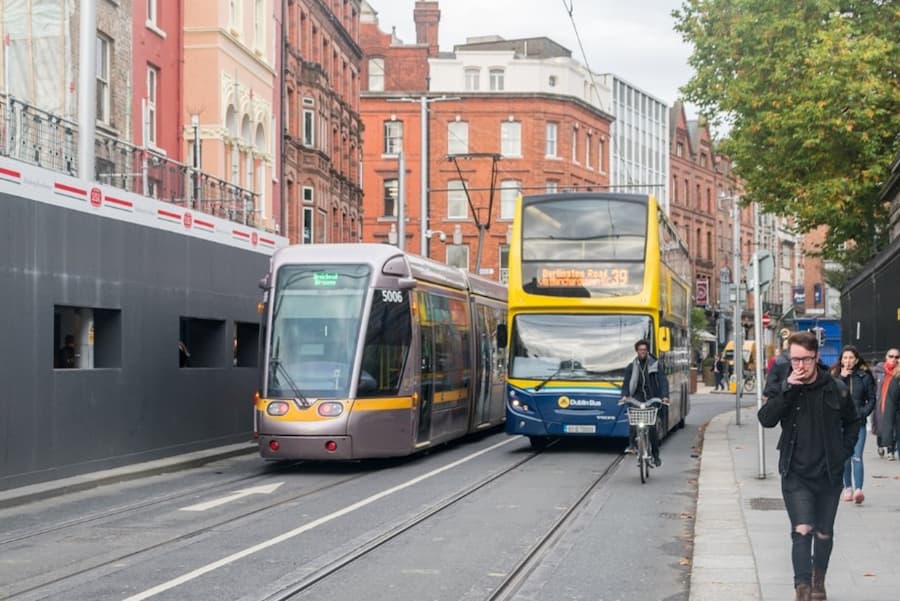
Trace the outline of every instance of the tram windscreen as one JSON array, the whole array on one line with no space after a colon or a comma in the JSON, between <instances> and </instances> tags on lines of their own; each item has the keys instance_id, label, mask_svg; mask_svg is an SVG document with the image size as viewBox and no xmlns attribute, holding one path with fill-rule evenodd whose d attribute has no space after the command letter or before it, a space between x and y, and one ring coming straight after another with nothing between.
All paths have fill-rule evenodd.
<instances>
[{"instance_id":1,"label":"tram windscreen","mask_svg":"<svg viewBox=\"0 0 900 601\"><path fill-rule=\"evenodd\" d=\"M642 289L648 222L648 204L630 200L599 198L562 198L545 200L524 206L522 216L522 280L524 290L529 293L556 296L579 297L604 297L636 294Z\"/></svg>"},{"instance_id":2,"label":"tram windscreen","mask_svg":"<svg viewBox=\"0 0 900 601\"><path fill-rule=\"evenodd\" d=\"M599 380L620 380L625 367L634 357L634 343L641 339L652 340L651 331L652 325L649 316L639 315L539 314L521 314L516 316L513 324L510 367L510 378L532 379Z\"/></svg>"},{"instance_id":3,"label":"tram windscreen","mask_svg":"<svg viewBox=\"0 0 900 601\"><path fill-rule=\"evenodd\" d=\"M292 397L300 395L311 397L347 397L356 351L370 271L367 265L323 265L285 265L278 270L273 301L268 372L268 395L275 397Z\"/></svg>"}]
</instances>

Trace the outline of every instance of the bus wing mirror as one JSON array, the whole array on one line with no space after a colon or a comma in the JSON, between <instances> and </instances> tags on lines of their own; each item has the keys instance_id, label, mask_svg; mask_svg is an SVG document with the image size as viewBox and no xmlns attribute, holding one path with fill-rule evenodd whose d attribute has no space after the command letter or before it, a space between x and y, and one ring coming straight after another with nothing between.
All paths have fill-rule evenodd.
<instances>
[{"instance_id":1,"label":"bus wing mirror","mask_svg":"<svg viewBox=\"0 0 900 601\"><path fill-rule=\"evenodd\" d=\"M664 326L659 328L658 333L657 347L660 353L670 352L671 348L670 328Z\"/></svg>"},{"instance_id":2,"label":"bus wing mirror","mask_svg":"<svg viewBox=\"0 0 900 601\"><path fill-rule=\"evenodd\" d=\"M258 285L260 289L265 290L269 290L271 286L270 280L270 276L268 273L259 280Z\"/></svg>"},{"instance_id":3,"label":"bus wing mirror","mask_svg":"<svg viewBox=\"0 0 900 601\"><path fill-rule=\"evenodd\" d=\"M416 284L416 280L411 277L400 277L397 281L398 287L402 290L415 288Z\"/></svg>"},{"instance_id":4,"label":"bus wing mirror","mask_svg":"<svg viewBox=\"0 0 900 601\"><path fill-rule=\"evenodd\" d=\"M504 322L497 325L497 347L501 349L506 348L507 342L507 326Z\"/></svg>"}]
</instances>

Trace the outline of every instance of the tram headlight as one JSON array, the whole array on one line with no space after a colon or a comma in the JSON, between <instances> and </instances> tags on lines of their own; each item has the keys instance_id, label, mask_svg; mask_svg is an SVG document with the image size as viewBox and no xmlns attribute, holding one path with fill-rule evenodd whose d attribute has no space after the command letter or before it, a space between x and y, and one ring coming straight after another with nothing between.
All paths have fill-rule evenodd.
<instances>
[{"instance_id":1,"label":"tram headlight","mask_svg":"<svg viewBox=\"0 0 900 601\"><path fill-rule=\"evenodd\" d=\"M266 414L273 416L282 416L287 414L289 410L289 404L284 401L271 401L266 408Z\"/></svg>"},{"instance_id":2,"label":"tram headlight","mask_svg":"<svg viewBox=\"0 0 900 601\"><path fill-rule=\"evenodd\" d=\"M339 402L323 402L318 405L317 410L320 416L327 417L336 417L343 413L343 404Z\"/></svg>"}]
</instances>

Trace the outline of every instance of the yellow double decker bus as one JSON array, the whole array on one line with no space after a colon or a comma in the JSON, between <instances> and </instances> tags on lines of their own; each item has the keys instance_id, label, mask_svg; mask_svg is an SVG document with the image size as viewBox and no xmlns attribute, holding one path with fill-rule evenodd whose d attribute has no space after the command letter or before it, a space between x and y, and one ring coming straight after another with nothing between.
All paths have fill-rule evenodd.
<instances>
[{"instance_id":1,"label":"yellow double decker bus","mask_svg":"<svg viewBox=\"0 0 900 601\"><path fill-rule=\"evenodd\" d=\"M660 359L668 377L671 403L666 418L658 422L661 438L675 427L682 427L689 408L689 331L691 267L687 249L660 209L653 195L579 192L521 197L517 200L509 251L508 322L497 334L508 346L506 432L528 436L534 446L544 445L550 437L575 436L628 437L628 422L624 407L619 405L624 367L635 358L634 343L644 338L651 343L651 353Z\"/></svg>"}]
</instances>

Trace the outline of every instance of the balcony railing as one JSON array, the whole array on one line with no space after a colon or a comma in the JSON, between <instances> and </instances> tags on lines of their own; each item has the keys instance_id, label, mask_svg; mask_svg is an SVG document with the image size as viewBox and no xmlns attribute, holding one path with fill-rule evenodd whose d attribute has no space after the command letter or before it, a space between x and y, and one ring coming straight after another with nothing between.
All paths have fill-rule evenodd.
<instances>
[{"instance_id":1,"label":"balcony railing","mask_svg":"<svg viewBox=\"0 0 900 601\"><path fill-rule=\"evenodd\" d=\"M138 147L97 130L95 141L95 181L138 194L190 208L219 217L251 226L257 226L257 194L216 177L173 160L151 150ZM78 131L76 123L42 110L17 99L0 94L0 154L42 167L74 176L78 175L77 155Z\"/></svg>"}]
</instances>

